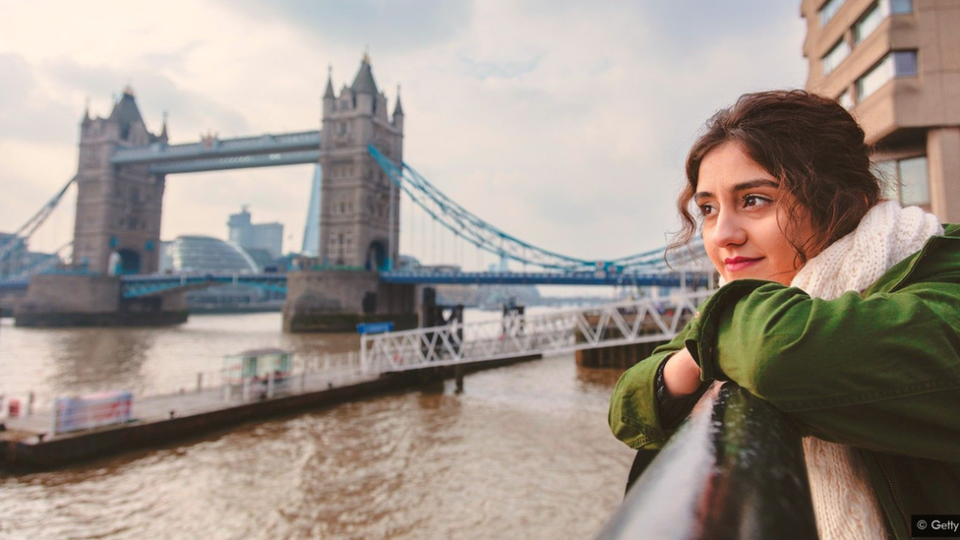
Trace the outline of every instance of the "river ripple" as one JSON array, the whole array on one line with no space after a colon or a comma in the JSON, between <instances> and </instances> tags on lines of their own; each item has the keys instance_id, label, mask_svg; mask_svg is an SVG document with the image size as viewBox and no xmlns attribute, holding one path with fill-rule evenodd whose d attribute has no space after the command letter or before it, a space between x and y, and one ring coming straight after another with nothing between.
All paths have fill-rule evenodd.
<instances>
[{"instance_id":1,"label":"river ripple","mask_svg":"<svg viewBox=\"0 0 960 540\"><path fill-rule=\"evenodd\" d=\"M618 504L633 452L612 438L606 425L607 404L616 373L578 368L571 354L468 375L463 394L456 394L451 383L436 389L389 395L257 423L155 449L133 452L56 471L22 475L0 475L0 538L40 540L69 538L142 539L300 539L591 538ZM144 391L176 385L185 372L219 369L222 355L251 347L280 346L305 356L356 349L357 336L282 335L279 314L195 317L179 328L132 330L29 330L13 328L5 318L0 336L0 391L8 393L29 386L39 392L78 392L118 387Z\"/></svg>"}]
</instances>

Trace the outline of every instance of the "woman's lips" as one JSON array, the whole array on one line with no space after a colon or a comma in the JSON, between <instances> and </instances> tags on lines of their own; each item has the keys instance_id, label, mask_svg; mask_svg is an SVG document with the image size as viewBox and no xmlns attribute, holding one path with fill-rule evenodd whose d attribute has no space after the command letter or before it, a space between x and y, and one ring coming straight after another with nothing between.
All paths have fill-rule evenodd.
<instances>
[{"instance_id":1,"label":"woman's lips","mask_svg":"<svg viewBox=\"0 0 960 540\"><path fill-rule=\"evenodd\" d=\"M758 258L737 257L733 258L724 259L724 265L729 272L734 272L742 270L751 266L757 263L763 259L762 257Z\"/></svg>"}]
</instances>

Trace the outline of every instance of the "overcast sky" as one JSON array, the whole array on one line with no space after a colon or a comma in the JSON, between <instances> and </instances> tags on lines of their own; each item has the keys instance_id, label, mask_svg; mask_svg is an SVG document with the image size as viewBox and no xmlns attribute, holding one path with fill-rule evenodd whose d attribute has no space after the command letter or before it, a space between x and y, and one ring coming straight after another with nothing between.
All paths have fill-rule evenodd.
<instances>
[{"instance_id":1,"label":"overcast sky","mask_svg":"<svg viewBox=\"0 0 960 540\"><path fill-rule=\"evenodd\" d=\"M168 111L171 143L193 142L209 129L223 137L318 129L328 64L332 66L335 89L351 81L367 47L377 82L393 104L400 83L405 114L405 160L456 201L498 227L543 248L583 258L613 258L661 246L676 225L674 199L682 184L684 155L706 117L744 92L804 85L807 67L801 53L804 32L798 1L740 0L711 1L433 0L232 0L143 2L90 0L82 2L0 0L0 231L14 231L76 172L78 127L88 96L93 115L108 116L115 96L130 82L150 131L159 131L163 111ZM286 250L300 249L313 166L168 176L162 231L164 240L188 233L226 237L227 215L250 203L254 221L281 221L286 227ZM72 197L37 235L33 248L52 249L72 237ZM422 224L404 208L402 248L430 262L436 249L422 251ZM454 254L447 239L445 261L455 257L472 266L475 251Z\"/></svg>"}]
</instances>

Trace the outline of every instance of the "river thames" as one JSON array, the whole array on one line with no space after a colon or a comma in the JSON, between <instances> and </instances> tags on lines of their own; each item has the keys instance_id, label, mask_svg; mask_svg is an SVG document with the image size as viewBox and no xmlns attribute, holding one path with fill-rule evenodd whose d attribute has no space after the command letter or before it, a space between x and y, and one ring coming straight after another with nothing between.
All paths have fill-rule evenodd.
<instances>
[{"instance_id":1,"label":"river thames","mask_svg":"<svg viewBox=\"0 0 960 540\"><path fill-rule=\"evenodd\" d=\"M619 372L579 368L569 354L468 375L460 395L449 381L444 387L388 395L249 424L158 448L127 453L49 472L25 474L0 473L0 539L195 539L454 539L591 539L619 504L633 452L612 437L606 423L608 399ZM195 384L196 372L220 370L223 355L250 348L279 347L293 351L300 360L359 348L357 335L293 335L280 333L280 313L261 314L192 316L183 326L157 329L20 329L4 318L0 330L0 392L9 397L33 389L42 405L53 395L124 389L140 394L170 391ZM466 322L491 315L468 311Z\"/></svg>"}]
</instances>

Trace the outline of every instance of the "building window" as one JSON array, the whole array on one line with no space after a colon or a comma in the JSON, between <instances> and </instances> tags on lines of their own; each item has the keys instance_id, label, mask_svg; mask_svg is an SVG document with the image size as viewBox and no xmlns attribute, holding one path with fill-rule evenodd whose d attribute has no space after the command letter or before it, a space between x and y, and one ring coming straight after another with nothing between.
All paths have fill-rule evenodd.
<instances>
[{"instance_id":1,"label":"building window","mask_svg":"<svg viewBox=\"0 0 960 540\"><path fill-rule=\"evenodd\" d=\"M907 14L913 12L913 5L912 0L890 0L890 8L891 14Z\"/></svg>"},{"instance_id":2,"label":"building window","mask_svg":"<svg viewBox=\"0 0 960 540\"><path fill-rule=\"evenodd\" d=\"M917 51L893 51L885 56L882 60L856 81L857 102L860 103L893 78L900 77L916 76L918 72Z\"/></svg>"},{"instance_id":3,"label":"building window","mask_svg":"<svg viewBox=\"0 0 960 540\"><path fill-rule=\"evenodd\" d=\"M855 24L853 30L854 42L859 43L872 33L886 17L882 6L885 5L885 2L875 2L859 20Z\"/></svg>"},{"instance_id":4,"label":"building window","mask_svg":"<svg viewBox=\"0 0 960 540\"><path fill-rule=\"evenodd\" d=\"M822 59L822 65L823 75L825 76L832 72L850 53L850 46L844 39L840 39L834 46Z\"/></svg>"},{"instance_id":5,"label":"building window","mask_svg":"<svg viewBox=\"0 0 960 540\"><path fill-rule=\"evenodd\" d=\"M876 165L882 179L887 180L884 193L885 197L898 200L905 206L911 206L920 205L929 206L930 198L929 181L926 156L891 161L881 162Z\"/></svg>"},{"instance_id":6,"label":"building window","mask_svg":"<svg viewBox=\"0 0 960 540\"><path fill-rule=\"evenodd\" d=\"M819 9L819 18L821 27L825 26L833 17L843 4L844 4L845 0L829 0Z\"/></svg>"},{"instance_id":7,"label":"building window","mask_svg":"<svg viewBox=\"0 0 960 540\"><path fill-rule=\"evenodd\" d=\"M918 76L918 70L917 51L893 51L891 54L894 61L894 73L898 77Z\"/></svg>"},{"instance_id":8,"label":"building window","mask_svg":"<svg viewBox=\"0 0 960 540\"><path fill-rule=\"evenodd\" d=\"M855 24L853 28L854 43L859 43L872 34L875 29L891 14L904 14L912 12L912 0L879 0L871 5L865 13Z\"/></svg>"},{"instance_id":9,"label":"building window","mask_svg":"<svg viewBox=\"0 0 960 540\"><path fill-rule=\"evenodd\" d=\"M848 110L852 109L855 104L853 99L852 94L849 90L844 90L837 98L838 103Z\"/></svg>"},{"instance_id":10,"label":"building window","mask_svg":"<svg viewBox=\"0 0 960 540\"><path fill-rule=\"evenodd\" d=\"M927 167L927 160L925 155L917 158L907 159L898 161L898 168L900 188L900 196L901 202L905 205L930 205L929 183Z\"/></svg>"}]
</instances>

